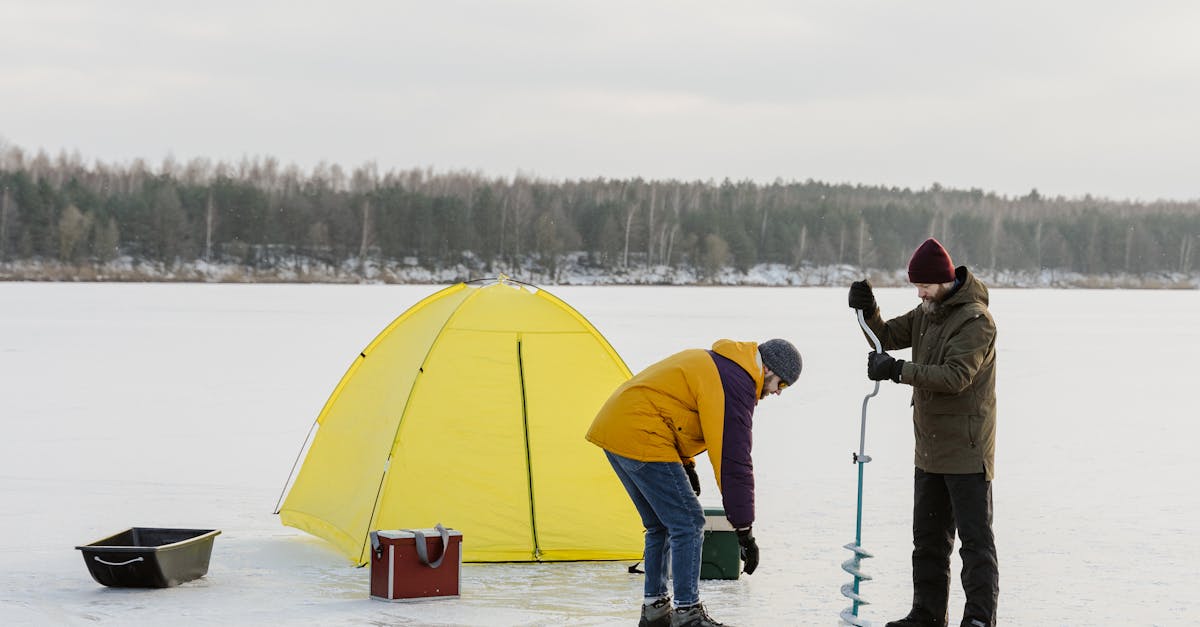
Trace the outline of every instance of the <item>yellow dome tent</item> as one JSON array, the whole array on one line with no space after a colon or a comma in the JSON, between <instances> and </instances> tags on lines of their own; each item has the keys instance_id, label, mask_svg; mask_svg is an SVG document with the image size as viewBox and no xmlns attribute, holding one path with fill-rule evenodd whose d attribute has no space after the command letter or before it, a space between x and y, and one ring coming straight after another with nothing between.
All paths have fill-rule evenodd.
<instances>
[{"instance_id":1,"label":"yellow dome tent","mask_svg":"<svg viewBox=\"0 0 1200 627\"><path fill-rule=\"evenodd\" d=\"M641 559L643 529L637 514L601 450L584 440L591 419L612 391L632 375L612 347L584 317L550 293L503 278L495 282L453 285L429 296L399 316L364 349L341 380L317 418L318 430L279 513L282 523L326 539L357 565L368 562L368 533L373 529L426 528L442 523L463 533L463 559L477 562Z\"/></svg>"}]
</instances>

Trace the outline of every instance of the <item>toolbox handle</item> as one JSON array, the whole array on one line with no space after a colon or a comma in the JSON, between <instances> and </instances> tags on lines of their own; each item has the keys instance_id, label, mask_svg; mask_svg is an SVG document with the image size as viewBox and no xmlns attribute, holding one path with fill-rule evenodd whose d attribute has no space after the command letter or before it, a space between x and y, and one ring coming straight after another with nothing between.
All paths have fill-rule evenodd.
<instances>
[{"instance_id":1,"label":"toolbox handle","mask_svg":"<svg viewBox=\"0 0 1200 627\"><path fill-rule=\"evenodd\" d=\"M424 534L419 530L402 530L413 534L415 539L415 546L418 558L421 563L433 568L438 568L442 562L446 555L449 544L449 534L446 528L440 522L434 527L439 533L442 543L442 552L440 557L434 562L429 562Z\"/></svg>"},{"instance_id":2,"label":"toolbox handle","mask_svg":"<svg viewBox=\"0 0 1200 627\"><path fill-rule=\"evenodd\" d=\"M139 557L123 562L109 562L102 559L98 556L93 556L93 559L98 562L110 566L124 566L136 562L144 561L144 557Z\"/></svg>"}]
</instances>

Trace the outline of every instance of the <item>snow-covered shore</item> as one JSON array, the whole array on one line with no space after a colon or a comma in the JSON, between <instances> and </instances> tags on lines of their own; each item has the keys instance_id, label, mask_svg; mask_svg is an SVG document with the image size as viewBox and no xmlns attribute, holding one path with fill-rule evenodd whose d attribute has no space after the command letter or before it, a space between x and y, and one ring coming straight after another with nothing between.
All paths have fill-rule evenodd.
<instances>
[{"instance_id":1,"label":"snow-covered shore","mask_svg":"<svg viewBox=\"0 0 1200 627\"><path fill-rule=\"evenodd\" d=\"M514 267L463 263L436 269L422 267L412 260L386 262L350 260L340 265L329 265L300 257L260 268L240 264L199 261L180 262L170 266L123 257L104 264L71 265L53 261L25 261L0 263L0 281L139 282L261 283L402 284L444 284L505 274L522 281L543 285L696 285L782 287L843 286L866 275L878 286L908 286L904 270L864 269L848 264L826 266L759 264L743 270L728 267L707 275L689 267L664 265L618 269L602 268L587 264L582 253L567 255L553 271L531 260ZM972 269L990 286L999 288L1200 289L1200 273L1108 274L1085 274L1057 269L998 271Z\"/></svg>"}]
</instances>

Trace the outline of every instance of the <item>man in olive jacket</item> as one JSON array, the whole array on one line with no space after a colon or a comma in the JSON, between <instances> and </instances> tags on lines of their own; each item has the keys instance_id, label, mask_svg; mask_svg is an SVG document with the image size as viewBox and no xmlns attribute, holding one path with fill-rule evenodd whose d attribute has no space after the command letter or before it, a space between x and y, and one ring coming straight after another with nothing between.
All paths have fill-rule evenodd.
<instances>
[{"instance_id":1,"label":"man in olive jacket","mask_svg":"<svg viewBox=\"0 0 1200 627\"><path fill-rule=\"evenodd\" d=\"M996 424L995 373L995 323L988 310L988 289L964 266L955 268L946 249L932 237L915 250L907 272L922 302L913 310L884 322L867 281L856 281L850 288L849 306L863 310L867 323L879 339L885 352L868 355L868 378L911 385L915 442L915 464L913 530L913 606L906 618L886 624L890 627L947 626L951 557L956 531L961 539L962 579L966 600L961 626L994 627L998 597L998 564L992 527L992 493ZM912 361L896 360L885 351L912 347Z\"/></svg>"}]
</instances>

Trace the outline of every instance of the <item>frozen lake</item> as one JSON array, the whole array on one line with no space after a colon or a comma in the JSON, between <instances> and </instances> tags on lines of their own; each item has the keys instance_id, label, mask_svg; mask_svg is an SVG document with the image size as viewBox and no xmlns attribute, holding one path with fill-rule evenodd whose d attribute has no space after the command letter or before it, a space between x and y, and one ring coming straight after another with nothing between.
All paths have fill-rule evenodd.
<instances>
[{"instance_id":1,"label":"frozen lake","mask_svg":"<svg viewBox=\"0 0 1200 627\"><path fill-rule=\"evenodd\" d=\"M0 283L0 495L0 625L176 624L443 625L616 625L636 622L642 580L618 563L464 565L462 599L394 605L368 600L368 569L354 569L322 541L281 525L272 511L301 443L330 392L361 349L397 315L441 286L391 286ZM995 523L1001 570L1000 623L1010 625L1175 625L1200 623L1200 504L1196 378L1200 339L1200 291L991 290L998 330L998 426ZM761 565L755 575L729 582L702 582L702 596L716 619L740 625L835 625L844 601L837 589L851 578L838 568L854 535L856 471L849 454L858 447L860 401L871 385L865 378L865 345L841 288L551 287L602 332L635 372L677 349L709 346L714 339L790 338L802 351L806 368L797 386L760 404L756 417L755 456ZM912 436L907 387L886 383L869 408L863 546L870 550L863 616L883 622L906 614L910 600ZM130 526L220 528L207 578L166 590L117 590L95 584L74 548ZM877 291L885 316L897 315L917 302L911 288ZM700 461L705 503L719 503L710 469ZM951 599L952 625L960 618L962 599L956 572Z\"/></svg>"}]
</instances>

